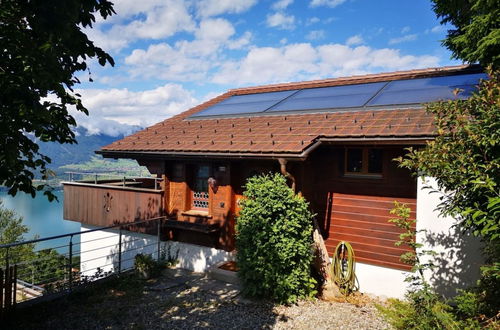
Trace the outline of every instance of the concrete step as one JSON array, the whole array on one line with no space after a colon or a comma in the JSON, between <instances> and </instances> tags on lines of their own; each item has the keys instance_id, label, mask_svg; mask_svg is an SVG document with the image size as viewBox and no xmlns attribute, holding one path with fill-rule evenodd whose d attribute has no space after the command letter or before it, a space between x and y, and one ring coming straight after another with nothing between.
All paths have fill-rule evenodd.
<instances>
[{"instance_id":1,"label":"concrete step","mask_svg":"<svg viewBox=\"0 0 500 330\"><path fill-rule=\"evenodd\" d=\"M210 278L221 281L238 285L240 285L240 282L236 272L222 269L218 268L227 262L225 261L216 264L209 268L207 275Z\"/></svg>"}]
</instances>

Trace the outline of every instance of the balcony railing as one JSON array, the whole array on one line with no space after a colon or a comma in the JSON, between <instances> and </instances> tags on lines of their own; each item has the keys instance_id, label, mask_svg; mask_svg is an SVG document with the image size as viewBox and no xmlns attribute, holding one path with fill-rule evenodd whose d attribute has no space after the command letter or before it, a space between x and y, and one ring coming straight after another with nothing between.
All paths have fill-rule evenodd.
<instances>
[{"instance_id":1,"label":"balcony railing","mask_svg":"<svg viewBox=\"0 0 500 330\"><path fill-rule=\"evenodd\" d=\"M160 190L162 189L161 185L162 179L154 177L141 177L120 175L115 173L83 172L65 172L69 178L69 182L74 182L86 184L105 185L116 187L138 188Z\"/></svg>"},{"instance_id":2,"label":"balcony railing","mask_svg":"<svg viewBox=\"0 0 500 330\"><path fill-rule=\"evenodd\" d=\"M134 269L134 259L137 254L149 254L155 259L170 258L170 250L161 239L162 230L166 218L161 217L132 223L109 226L32 240L0 245L0 303L0 320L3 313L7 313L19 303L30 303L67 293L78 287L88 284L96 280ZM137 228L147 228L151 235L136 234ZM38 249L36 244L43 241L48 248Z\"/></svg>"}]
</instances>

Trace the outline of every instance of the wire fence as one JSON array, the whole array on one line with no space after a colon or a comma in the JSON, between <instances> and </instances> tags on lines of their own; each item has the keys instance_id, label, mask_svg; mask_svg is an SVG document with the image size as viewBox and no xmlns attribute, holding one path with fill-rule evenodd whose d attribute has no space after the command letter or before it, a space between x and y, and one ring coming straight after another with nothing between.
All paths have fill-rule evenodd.
<instances>
[{"instance_id":1,"label":"wire fence","mask_svg":"<svg viewBox=\"0 0 500 330\"><path fill-rule=\"evenodd\" d=\"M166 217L161 217L152 219L76 232L22 242L0 245L0 313L14 307L17 303L57 294L71 292L75 287L85 285L99 279L130 270L134 268L134 260L137 254L144 254L151 255L154 259L159 260L165 257L166 245L162 244L161 237L162 224ZM49 248L38 249L36 245L41 242L50 242Z\"/></svg>"}]
</instances>

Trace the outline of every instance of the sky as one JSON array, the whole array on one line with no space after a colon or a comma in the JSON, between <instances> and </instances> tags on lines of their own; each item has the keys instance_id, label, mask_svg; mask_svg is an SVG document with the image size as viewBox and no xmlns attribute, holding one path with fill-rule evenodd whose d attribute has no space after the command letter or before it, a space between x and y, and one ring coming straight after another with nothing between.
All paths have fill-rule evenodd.
<instances>
[{"instance_id":1,"label":"sky","mask_svg":"<svg viewBox=\"0 0 500 330\"><path fill-rule=\"evenodd\" d=\"M80 73L79 78L84 82L77 88L90 115L74 113L78 124L88 129L90 134L104 133L109 135L128 134L137 126L146 127L179 113L234 88L275 83L300 81L421 68L462 64L450 58L450 52L440 45L449 27L440 25L428 0L180 0L114 0L116 14L104 20L99 18L91 29L85 30L90 39L110 54L116 62L115 66L102 67L95 61L90 62L90 72Z\"/></svg>"}]
</instances>

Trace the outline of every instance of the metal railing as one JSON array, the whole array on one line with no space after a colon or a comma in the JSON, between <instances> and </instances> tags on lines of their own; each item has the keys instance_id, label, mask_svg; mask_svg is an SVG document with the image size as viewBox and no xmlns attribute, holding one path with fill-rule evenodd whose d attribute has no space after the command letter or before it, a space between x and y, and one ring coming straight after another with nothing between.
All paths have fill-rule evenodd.
<instances>
[{"instance_id":1,"label":"metal railing","mask_svg":"<svg viewBox=\"0 0 500 330\"><path fill-rule=\"evenodd\" d=\"M56 294L71 292L75 287L87 284L99 279L133 269L135 256L139 254L148 254L157 260L164 258L167 251L166 243L162 245L161 236L162 222L166 217L160 217L151 219L87 230L26 241L0 245L0 273L7 274L9 269L15 269L15 279L4 283L0 276L0 292L5 291L10 284L8 291L14 292L9 297L0 294L0 308L0 314L3 306L11 306L17 302L40 298ZM36 244L42 242L51 242L50 248L37 249Z\"/></svg>"},{"instance_id":2,"label":"metal railing","mask_svg":"<svg viewBox=\"0 0 500 330\"><path fill-rule=\"evenodd\" d=\"M121 175L113 173L93 172L64 172L69 175L68 182L75 182L79 177L78 181L88 182L92 182L95 184L118 183L121 182L123 187L124 187L131 183L140 183L146 180L154 180L154 189L156 190L161 189L162 178L153 177L131 176ZM100 180L99 177L104 178Z\"/></svg>"}]
</instances>

